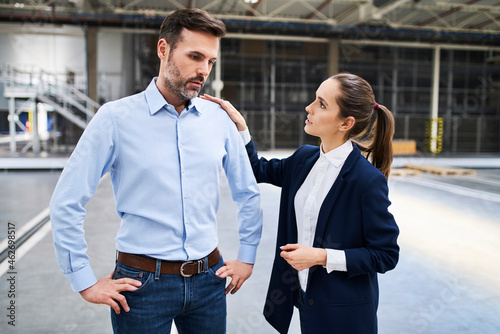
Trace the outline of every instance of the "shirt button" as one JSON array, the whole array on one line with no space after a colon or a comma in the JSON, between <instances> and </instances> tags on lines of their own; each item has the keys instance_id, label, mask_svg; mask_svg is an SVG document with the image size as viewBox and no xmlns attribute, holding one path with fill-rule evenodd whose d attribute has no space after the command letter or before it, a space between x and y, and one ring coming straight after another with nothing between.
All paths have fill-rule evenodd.
<instances>
[{"instance_id":1,"label":"shirt button","mask_svg":"<svg viewBox=\"0 0 500 334\"><path fill-rule=\"evenodd\" d=\"M188 197L188 195L184 195L184 198L187 199Z\"/></svg>"},{"instance_id":2,"label":"shirt button","mask_svg":"<svg viewBox=\"0 0 500 334\"><path fill-rule=\"evenodd\" d=\"M191 222L188 220L186 220L186 224L189 224Z\"/></svg>"},{"instance_id":3,"label":"shirt button","mask_svg":"<svg viewBox=\"0 0 500 334\"><path fill-rule=\"evenodd\" d=\"M181 172L182 172L183 175L185 172L185 170L183 168Z\"/></svg>"},{"instance_id":4,"label":"shirt button","mask_svg":"<svg viewBox=\"0 0 500 334\"><path fill-rule=\"evenodd\" d=\"M309 299L307 302L308 305L310 306L314 306L315 302L314 303L314 299Z\"/></svg>"},{"instance_id":5,"label":"shirt button","mask_svg":"<svg viewBox=\"0 0 500 334\"><path fill-rule=\"evenodd\" d=\"M190 247L189 246L189 244L186 244L186 248Z\"/></svg>"},{"instance_id":6,"label":"shirt button","mask_svg":"<svg viewBox=\"0 0 500 334\"><path fill-rule=\"evenodd\" d=\"M179 148L182 148L182 144L181 145L180 143Z\"/></svg>"}]
</instances>

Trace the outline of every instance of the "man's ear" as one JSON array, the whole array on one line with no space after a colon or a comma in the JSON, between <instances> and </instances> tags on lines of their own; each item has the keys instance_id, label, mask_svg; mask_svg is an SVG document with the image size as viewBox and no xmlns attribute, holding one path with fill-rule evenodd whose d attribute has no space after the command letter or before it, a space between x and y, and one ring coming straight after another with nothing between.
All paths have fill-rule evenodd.
<instances>
[{"instance_id":1,"label":"man's ear","mask_svg":"<svg viewBox=\"0 0 500 334\"><path fill-rule=\"evenodd\" d=\"M340 130L346 132L350 130L354 125L355 124L355 120L354 117L350 116L344 120L340 126Z\"/></svg>"},{"instance_id":2,"label":"man's ear","mask_svg":"<svg viewBox=\"0 0 500 334\"><path fill-rule=\"evenodd\" d=\"M170 47L166 40L163 38L159 40L157 44L157 54L161 61L162 60L166 60L168 58L169 50L170 52Z\"/></svg>"}]
</instances>

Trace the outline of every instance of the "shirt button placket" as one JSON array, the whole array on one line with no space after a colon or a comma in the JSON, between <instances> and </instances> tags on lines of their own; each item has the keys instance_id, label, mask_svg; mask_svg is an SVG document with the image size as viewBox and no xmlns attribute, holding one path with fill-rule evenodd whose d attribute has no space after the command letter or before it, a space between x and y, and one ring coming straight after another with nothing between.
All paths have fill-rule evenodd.
<instances>
[{"instance_id":1,"label":"shirt button placket","mask_svg":"<svg viewBox=\"0 0 500 334\"><path fill-rule=\"evenodd\" d=\"M186 170L184 169L183 165L182 152L183 146L181 142L181 137L180 118L178 118L177 121L177 137L179 154L181 178L181 192L183 193L186 191L185 186L185 181L184 179ZM185 226L186 237L184 247L186 249L186 253L189 246L188 240L189 234L187 230L187 225L189 224L189 220L187 218L185 221L186 228ZM184 209L183 216L186 216L186 206L184 203L183 207ZM184 201L190 197L186 194L184 194L183 197Z\"/></svg>"}]
</instances>

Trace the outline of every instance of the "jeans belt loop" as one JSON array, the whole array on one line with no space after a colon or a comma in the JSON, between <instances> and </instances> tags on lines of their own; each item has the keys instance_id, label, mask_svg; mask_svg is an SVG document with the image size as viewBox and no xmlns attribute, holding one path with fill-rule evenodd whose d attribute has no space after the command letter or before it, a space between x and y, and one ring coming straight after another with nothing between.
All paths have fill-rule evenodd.
<instances>
[{"instance_id":1,"label":"jeans belt loop","mask_svg":"<svg viewBox=\"0 0 500 334\"><path fill-rule=\"evenodd\" d=\"M202 273L207 271L206 269L208 262L208 261L207 257L204 258L197 261L197 274Z\"/></svg>"},{"instance_id":2,"label":"jeans belt loop","mask_svg":"<svg viewBox=\"0 0 500 334\"><path fill-rule=\"evenodd\" d=\"M155 279L155 280L159 280L160 276L161 269L161 265L162 261L158 259L156 261Z\"/></svg>"}]
</instances>

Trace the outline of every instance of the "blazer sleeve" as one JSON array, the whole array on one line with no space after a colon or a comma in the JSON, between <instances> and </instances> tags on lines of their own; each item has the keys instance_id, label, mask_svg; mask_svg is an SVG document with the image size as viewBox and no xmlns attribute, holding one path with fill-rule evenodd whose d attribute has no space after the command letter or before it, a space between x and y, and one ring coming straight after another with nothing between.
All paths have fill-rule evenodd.
<instances>
[{"instance_id":1,"label":"blazer sleeve","mask_svg":"<svg viewBox=\"0 0 500 334\"><path fill-rule=\"evenodd\" d=\"M252 139L246 146L247 153L251 163L253 172L258 183L269 183L281 187L283 183L285 176L286 169L290 159L290 157L285 159L274 159L268 160L264 158L259 158Z\"/></svg>"},{"instance_id":2,"label":"blazer sleeve","mask_svg":"<svg viewBox=\"0 0 500 334\"><path fill-rule=\"evenodd\" d=\"M394 218L388 209L391 203L388 198L388 188L386 178L381 174L377 172L365 185L361 201L362 216L363 222L363 233L364 245L360 248L345 249L347 265L348 276L351 277L361 274L377 272L382 273L391 270L396 266L399 256L399 248L397 241L399 230Z\"/></svg>"}]
</instances>

